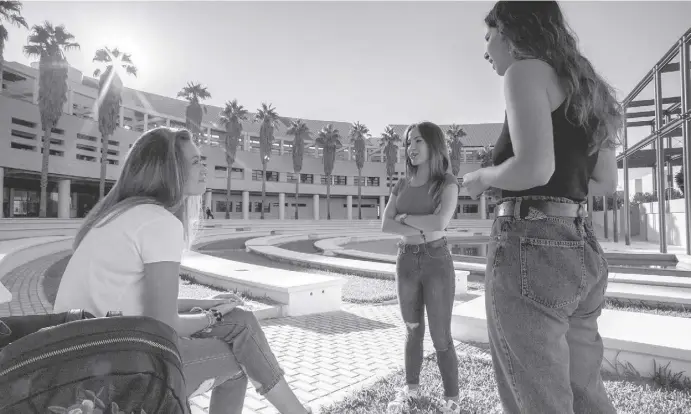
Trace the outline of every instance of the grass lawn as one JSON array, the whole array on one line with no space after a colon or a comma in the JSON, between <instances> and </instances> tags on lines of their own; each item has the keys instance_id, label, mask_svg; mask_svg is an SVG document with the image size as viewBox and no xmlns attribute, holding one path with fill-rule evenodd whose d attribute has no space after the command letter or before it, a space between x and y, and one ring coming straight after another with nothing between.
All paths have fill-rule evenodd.
<instances>
[{"instance_id":1,"label":"grass lawn","mask_svg":"<svg viewBox=\"0 0 691 414\"><path fill-rule=\"evenodd\" d=\"M654 381L637 378L624 379L608 375L605 380L605 386L619 414L649 413L664 414L679 414L691 412L691 388L687 385L673 383L663 386L659 384L661 380ZM467 353L459 352L459 369L460 389L462 414L502 414L491 362L488 355L481 351L477 350ZM370 387L357 391L338 403L324 408L321 412L325 414L386 414L386 404L394 397L396 388L404 385L405 379L402 369L378 381ZM413 402L406 412L418 414L437 413L442 405L443 388L436 361L437 356L433 355L425 359L421 376L421 398Z\"/></svg>"}]
</instances>

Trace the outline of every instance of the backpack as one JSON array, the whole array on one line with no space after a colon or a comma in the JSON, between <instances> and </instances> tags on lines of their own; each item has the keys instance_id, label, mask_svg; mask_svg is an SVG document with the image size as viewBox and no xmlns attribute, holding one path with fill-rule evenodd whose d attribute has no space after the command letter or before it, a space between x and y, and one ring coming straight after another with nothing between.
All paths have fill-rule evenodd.
<instances>
[{"instance_id":1,"label":"backpack","mask_svg":"<svg viewBox=\"0 0 691 414\"><path fill-rule=\"evenodd\" d=\"M81 311L71 311L57 314L0 318L0 413L7 414L74 414L190 414L176 332L168 326L152 318L114 315L111 311L105 318L94 318L91 314Z\"/></svg>"}]
</instances>

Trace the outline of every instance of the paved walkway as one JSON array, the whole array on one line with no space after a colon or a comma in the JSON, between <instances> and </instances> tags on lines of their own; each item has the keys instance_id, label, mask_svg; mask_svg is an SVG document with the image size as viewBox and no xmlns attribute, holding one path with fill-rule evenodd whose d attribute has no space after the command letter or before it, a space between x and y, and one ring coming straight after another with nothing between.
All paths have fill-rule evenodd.
<instances>
[{"instance_id":1,"label":"paved walkway","mask_svg":"<svg viewBox=\"0 0 691 414\"><path fill-rule=\"evenodd\" d=\"M339 400L356 389L366 386L403 365L403 346L405 331L396 305L381 306L344 304L341 311L298 317L291 317L261 321L268 340L286 374L286 378L300 399L316 408ZM56 263L65 257L69 252L63 252L40 258L17 268L4 277L2 282L14 295L10 304L0 304L0 316L32 314L50 312L52 308L51 302L57 286L55 275L45 273ZM249 385L243 414L265 414L278 412L263 398ZM193 414L207 413L210 393L192 399ZM433 350L431 341L427 332L424 346L427 353Z\"/></svg>"}]
</instances>

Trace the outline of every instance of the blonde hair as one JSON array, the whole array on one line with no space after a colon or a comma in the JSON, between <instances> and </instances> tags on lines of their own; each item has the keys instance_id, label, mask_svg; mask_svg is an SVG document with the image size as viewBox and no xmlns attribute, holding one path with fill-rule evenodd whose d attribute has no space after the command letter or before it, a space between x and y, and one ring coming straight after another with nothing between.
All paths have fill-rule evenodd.
<instances>
[{"instance_id":1,"label":"blonde hair","mask_svg":"<svg viewBox=\"0 0 691 414\"><path fill-rule=\"evenodd\" d=\"M187 249L191 249L195 233L201 218L201 196L185 196L184 191L190 165L185 157L183 149L186 144L194 145L190 132L184 129L178 130L165 127L160 127L145 132L136 140L128 154L118 180L109 193L95 205L86 217L75 238L73 246L75 251L90 230L105 225L126 211L138 205L147 204L159 205L174 214L183 223L185 245Z\"/></svg>"},{"instance_id":2,"label":"blonde hair","mask_svg":"<svg viewBox=\"0 0 691 414\"><path fill-rule=\"evenodd\" d=\"M551 65L559 77L567 95L564 111L570 123L583 127L590 133L589 154L596 152L603 146L613 148L619 144L619 137L623 128L624 118L623 108L616 98L615 90L596 72L589 60L580 53L574 33L569 29L557 1L498 1L485 18L486 25L497 30L508 41L510 53L516 59L540 59Z\"/></svg>"}]
</instances>

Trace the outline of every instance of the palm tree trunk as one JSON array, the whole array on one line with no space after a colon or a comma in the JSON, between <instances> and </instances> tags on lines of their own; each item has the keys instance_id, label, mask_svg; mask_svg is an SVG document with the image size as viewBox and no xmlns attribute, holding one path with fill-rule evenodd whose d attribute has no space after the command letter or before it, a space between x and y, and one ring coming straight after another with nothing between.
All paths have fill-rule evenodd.
<instances>
[{"instance_id":1,"label":"palm tree trunk","mask_svg":"<svg viewBox=\"0 0 691 414\"><path fill-rule=\"evenodd\" d=\"M47 218L47 196L48 176L49 160L50 146L51 128L44 128L44 136L42 160L42 168L40 182L39 218Z\"/></svg>"},{"instance_id":2,"label":"palm tree trunk","mask_svg":"<svg viewBox=\"0 0 691 414\"><path fill-rule=\"evenodd\" d=\"M330 195L331 179L331 175L328 175L327 178L327 220L329 220L331 219L330 212Z\"/></svg>"},{"instance_id":3,"label":"palm tree trunk","mask_svg":"<svg viewBox=\"0 0 691 414\"><path fill-rule=\"evenodd\" d=\"M107 154L109 145L108 136L103 136L102 139L101 164L99 186L99 200L103 199L105 195L105 184L107 168Z\"/></svg>"},{"instance_id":4,"label":"palm tree trunk","mask_svg":"<svg viewBox=\"0 0 691 414\"><path fill-rule=\"evenodd\" d=\"M262 164L262 169L263 173L262 178L262 195L260 218L262 220L264 220L265 197L266 181L266 164L264 161Z\"/></svg>"},{"instance_id":5,"label":"palm tree trunk","mask_svg":"<svg viewBox=\"0 0 691 414\"><path fill-rule=\"evenodd\" d=\"M226 196L226 200L225 217L226 219L230 219L231 200L231 179L232 167L228 167L229 169L227 177Z\"/></svg>"},{"instance_id":6,"label":"palm tree trunk","mask_svg":"<svg viewBox=\"0 0 691 414\"><path fill-rule=\"evenodd\" d=\"M299 195L299 189L300 175L298 172L298 177L296 182L295 199L295 221L299 219L298 209L299 211L299 201L298 203Z\"/></svg>"},{"instance_id":7,"label":"palm tree trunk","mask_svg":"<svg viewBox=\"0 0 691 414\"><path fill-rule=\"evenodd\" d=\"M361 191L362 183L362 178L361 169L359 169L358 172L359 176L358 187L358 214L359 220L362 220L362 209L361 211L362 197Z\"/></svg>"}]
</instances>

